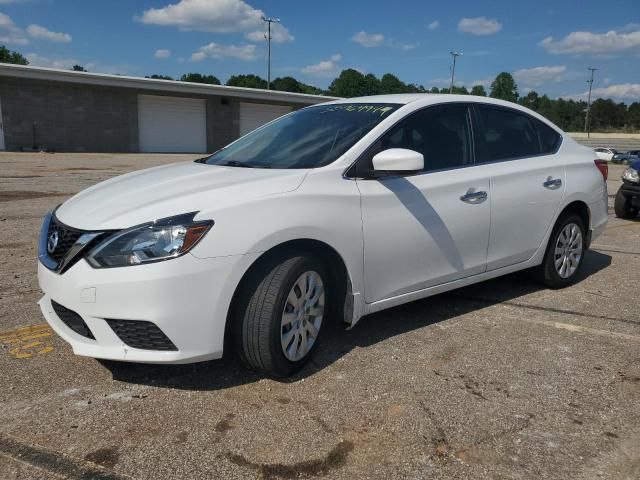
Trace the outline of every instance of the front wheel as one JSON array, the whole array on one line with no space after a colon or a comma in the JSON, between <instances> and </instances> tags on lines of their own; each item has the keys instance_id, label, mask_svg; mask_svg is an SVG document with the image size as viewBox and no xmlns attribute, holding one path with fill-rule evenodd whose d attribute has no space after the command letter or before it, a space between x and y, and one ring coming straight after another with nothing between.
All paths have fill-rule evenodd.
<instances>
[{"instance_id":1,"label":"front wheel","mask_svg":"<svg viewBox=\"0 0 640 480\"><path fill-rule=\"evenodd\" d=\"M325 315L328 308L328 277L323 263L316 258L304 256L294 256L278 261L266 261L251 274L239 299L239 307L236 320L236 336L241 358L248 367L275 377L286 377L303 367L317 346Z\"/></svg>"},{"instance_id":2,"label":"front wheel","mask_svg":"<svg viewBox=\"0 0 640 480\"><path fill-rule=\"evenodd\" d=\"M553 229L542 264L538 268L538 279L547 286L554 289L566 287L574 283L583 261L584 254L586 250L586 232L583 220L576 214L567 214L560 218Z\"/></svg>"},{"instance_id":3,"label":"front wheel","mask_svg":"<svg viewBox=\"0 0 640 480\"><path fill-rule=\"evenodd\" d=\"M614 205L614 210L616 217L623 219L630 219L635 218L638 214L638 209L632 206L631 199L623 194L621 190L618 190L615 198Z\"/></svg>"}]
</instances>

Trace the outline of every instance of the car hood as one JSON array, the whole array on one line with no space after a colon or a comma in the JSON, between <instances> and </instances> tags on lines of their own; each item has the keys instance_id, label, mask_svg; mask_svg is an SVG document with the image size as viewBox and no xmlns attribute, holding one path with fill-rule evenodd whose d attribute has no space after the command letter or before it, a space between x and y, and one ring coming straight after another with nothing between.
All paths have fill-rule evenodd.
<instances>
[{"instance_id":1,"label":"car hood","mask_svg":"<svg viewBox=\"0 0 640 480\"><path fill-rule=\"evenodd\" d=\"M56 210L56 217L66 225L85 230L120 229L175 215L197 211L203 212L217 210L227 205L240 203L271 195L279 194L294 190L300 186L308 170L276 170L217 166L190 162L167 165L134 172L113 178L86 189L65 202Z\"/></svg>"},{"instance_id":2,"label":"car hood","mask_svg":"<svg viewBox=\"0 0 640 480\"><path fill-rule=\"evenodd\" d=\"M640 171L640 159L636 159L631 162L629 166L634 169Z\"/></svg>"}]
</instances>

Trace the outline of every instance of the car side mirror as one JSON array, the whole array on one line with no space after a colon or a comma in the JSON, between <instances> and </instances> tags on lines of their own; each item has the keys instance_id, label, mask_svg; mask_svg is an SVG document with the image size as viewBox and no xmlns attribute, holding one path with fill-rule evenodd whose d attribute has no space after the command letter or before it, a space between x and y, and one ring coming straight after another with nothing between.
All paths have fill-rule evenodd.
<instances>
[{"instance_id":1,"label":"car side mirror","mask_svg":"<svg viewBox=\"0 0 640 480\"><path fill-rule=\"evenodd\" d=\"M372 158L373 170L380 171L416 172L424 169L424 158L422 154L413 150L398 148L392 148L383 151L377 154Z\"/></svg>"}]
</instances>

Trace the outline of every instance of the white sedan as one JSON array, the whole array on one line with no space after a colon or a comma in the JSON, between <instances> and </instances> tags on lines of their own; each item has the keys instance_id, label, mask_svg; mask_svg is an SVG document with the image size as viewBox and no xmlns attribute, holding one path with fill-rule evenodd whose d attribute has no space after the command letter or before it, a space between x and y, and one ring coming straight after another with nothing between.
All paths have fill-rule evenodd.
<instances>
[{"instance_id":1,"label":"white sedan","mask_svg":"<svg viewBox=\"0 0 640 480\"><path fill-rule=\"evenodd\" d=\"M607 161L611 161L613 157L616 153L618 153L616 149L604 147L599 147L594 149L594 150L596 154L597 158Z\"/></svg>"},{"instance_id":2,"label":"white sedan","mask_svg":"<svg viewBox=\"0 0 640 480\"><path fill-rule=\"evenodd\" d=\"M342 100L301 109L269 123L204 159L139 171L105 181L74 196L46 216L41 232L38 277L44 296L39 303L46 320L80 355L131 362L184 363L220 358L226 349L237 351L248 367L275 376L287 376L301 367L314 352L328 322L337 321L353 326L363 315L533 266L541 282L554 289L576 282L589 243L603 230L607 221L607 164L594 158L593 150L579 145L545 118L516 104L482 97L426 94L382 96Z\"/></svg>"}]
</instances>

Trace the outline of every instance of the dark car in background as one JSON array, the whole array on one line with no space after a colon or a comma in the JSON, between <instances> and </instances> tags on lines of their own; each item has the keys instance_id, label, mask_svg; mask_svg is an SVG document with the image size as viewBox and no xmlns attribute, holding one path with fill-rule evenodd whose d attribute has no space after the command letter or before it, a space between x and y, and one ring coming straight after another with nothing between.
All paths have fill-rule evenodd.
<instances>
[{"instance_id":1,"label":"dark car in background","mask_svg":"<svg viewBox=\"0 0 640 480\"><path fill-rule=\"evenodd\" d=\"M630 163L629 167L625 169L622 175L622 184L615 197L614 208L616 216L623 219L631 219L637 217L640 210L640 159L637 158Z\"/></svg>"},{"instance_id":2,"label":"dark car in background","mask_svg":"<svg viewBox=\"0 0 640 480\"><path fill-rule=\"evenodd\" d=\"M626 152L620 152L616 153L612 156L611 161L613 163L626 164L630 164L634 161L640 159L640 150L631 150Z\"/></svg>"}]
</instances>

